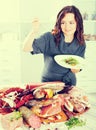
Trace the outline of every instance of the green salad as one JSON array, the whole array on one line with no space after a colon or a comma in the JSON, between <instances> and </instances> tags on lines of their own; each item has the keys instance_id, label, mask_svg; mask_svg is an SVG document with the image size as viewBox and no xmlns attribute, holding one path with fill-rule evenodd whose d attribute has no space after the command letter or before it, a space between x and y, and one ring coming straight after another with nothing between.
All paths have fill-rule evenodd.
<instances>
[{"instance_id":1,"label":"green salad","mask_svg":"<svg viewBox=\"0 0 96 130\"><path fill-rule=\"evenodd\" d=\"M70 57L66 59L64 59L64 62L70 65L74 66L80 63L74 58Z\"/></svg>"}]
</instances>

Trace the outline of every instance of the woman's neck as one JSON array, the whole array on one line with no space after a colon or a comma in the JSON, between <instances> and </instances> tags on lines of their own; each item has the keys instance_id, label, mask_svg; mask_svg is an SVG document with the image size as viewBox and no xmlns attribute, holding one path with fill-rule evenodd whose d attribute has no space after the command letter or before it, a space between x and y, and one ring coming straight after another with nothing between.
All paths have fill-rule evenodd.
<instances>
[{"instance_id":1,"label":"woman's neck","mask_svg":"<svg viewBox=\"0 0 96 130\"><path fill-rule=\"evenodd\" d=\"M65 42L68 43L72 42L74 38L74 36L72 35L65 35Z\"/></svg>"}]
</instances>

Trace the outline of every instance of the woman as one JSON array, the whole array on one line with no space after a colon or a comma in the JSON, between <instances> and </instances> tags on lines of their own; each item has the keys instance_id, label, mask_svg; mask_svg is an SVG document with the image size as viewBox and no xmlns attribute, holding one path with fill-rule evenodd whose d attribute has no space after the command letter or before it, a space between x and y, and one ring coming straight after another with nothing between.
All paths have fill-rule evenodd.
<instances>
[{"instance_id":1,"label":"woman","mask_svg":"<svg viewBox=\"0 0 96 130\"><path fill-rule=\"evenodd\" d=\"M59 55L76 55L82 57L84 57L86 45L85 44L83 33L83 22L81 14L79 10L74 6L66 6L58 13L56 23L53 30L50 32L48 32L39 37L40 38L35 39L36 34L38 30L38 26L39 26L38 20L35 20L33 23L33 31L29 34L24 43L24 51L30 51L32 55L33 54L43 53L44 57L44 68L42 76L42 82L46 82L59 81L63 82L67 85L74 86L76 85L76 78L75 73L79 72L81 70L77 69L70 69L60 66L55 62L54 57L54 56Z\"/></svg>"}]
</instances>

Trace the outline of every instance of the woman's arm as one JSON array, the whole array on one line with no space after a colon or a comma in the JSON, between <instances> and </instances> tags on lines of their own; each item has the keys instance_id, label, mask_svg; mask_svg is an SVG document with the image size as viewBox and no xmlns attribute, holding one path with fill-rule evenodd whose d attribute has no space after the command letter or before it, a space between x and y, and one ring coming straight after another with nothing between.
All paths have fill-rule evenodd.
<instances>
[{"instance_id":1,"label":"woman's arm","mask_svg":"<svg viewBox=\"0 0 96 130\"><path fill-rule=\"evenodd\" d=\"M37 34L39 29L39 20L38 19L34 19L32 22L32 30L25 39L23 43L23 51L27 52L31 52L33 50L32 45L33 42L36 37Z\"/></svg>"}]
</instances>

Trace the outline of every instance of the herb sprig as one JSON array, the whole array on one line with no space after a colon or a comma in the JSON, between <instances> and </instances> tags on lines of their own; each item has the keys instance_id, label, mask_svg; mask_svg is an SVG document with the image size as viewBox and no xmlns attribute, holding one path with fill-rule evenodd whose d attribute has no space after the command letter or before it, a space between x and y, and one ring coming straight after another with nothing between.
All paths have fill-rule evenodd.
<instances>
[{"instance_id":1,"label":"herb sprig","mask_svg":"<svg viewBox=\"0 0 96 130\"><path fill-rule=\"evenodd\" d=\"M87 122L81 119L76 117L73 117L71 118L66 122L65 123L66 127L67 125L68 130L70 130L70 129L75 127L78 126L84 126L86 123Z\"/></svg>"},{"instance_id":2,"label":"herb sprig","mask_svg":"<svg viewBox=\"0 0 96 130\"><path fill-rule=\"evenodd\" d=\"M21 112L17 111L14 111L12 114L12 116L10 118L11 121L16 120L17 120L22 117L22 116Z\"/></svg>"}]
</instances>

